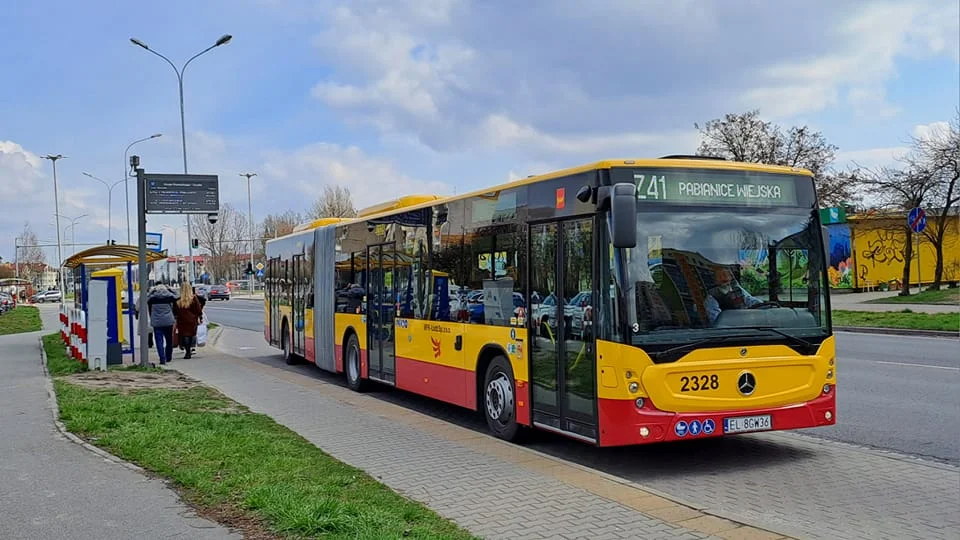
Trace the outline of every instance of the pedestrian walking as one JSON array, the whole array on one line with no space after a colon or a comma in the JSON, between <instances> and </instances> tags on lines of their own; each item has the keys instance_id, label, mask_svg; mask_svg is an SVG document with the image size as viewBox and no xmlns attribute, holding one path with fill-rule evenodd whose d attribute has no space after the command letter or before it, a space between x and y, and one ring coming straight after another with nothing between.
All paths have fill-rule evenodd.
<instances>
[{"instance_id":1,"label":"pedestrian walking","mask_svg":"<svg viewBox=\"0 0 960 540\"><path fill-rule=\"evenodd\" d=\"M178 298L175 292L163 284L158 284L149 290L147 300L150 323L154 332L154 337L161 366L172 360L173 342L173 329L176 322L174 311L174 305Z\"/></svg>"},{"instance_id":2,"label":"pedestrian walking","mask_svg":"<svg viewBox=\"0 0 960 540\"><path fill-rule=\"evenodd\" d=\"M185 351L184 359L190 359L196 344L197 329L202 319L203 314L201 302L195 294L193 288L188 282L184 281L181 285L179 298L174 305L174 311L179 342Z\"/></svg>"}]
</instances>

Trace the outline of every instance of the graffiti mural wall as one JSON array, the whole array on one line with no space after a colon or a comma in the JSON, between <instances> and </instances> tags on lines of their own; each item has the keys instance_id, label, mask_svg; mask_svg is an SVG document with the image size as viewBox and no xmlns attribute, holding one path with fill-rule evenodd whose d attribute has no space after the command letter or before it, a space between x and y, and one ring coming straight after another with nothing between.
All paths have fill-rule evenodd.
<instances>
[{"instance_id":1,"label":"graffiti mural wall","mask_svg":"<svg viewBox=\"0 0 960 540\"><path fill-rule=\"evenodd\" d=\"M854 273L852 286L858 288L876 286L880 283L902 279L906 233L905 229L901 224L905 219L851 217L848 231ZM936 260L934 245L924 235L914 235L914 256L911 263L911 284L917 284L919 279L928 284L933 279ZM960 238L956 219L951 219L948 225L944 240L943 252L944 258L944 281L957 281L960 277ZM842 244L842 232L838 232L835 243L834 225L830 225L831 260L831 282L833 282L834 260L834 244ZM851 269L849 261L846 268Z\"/></svg>"},{"instance_id":2,"label":"graffiti mural wall","mask_svg":"<svg viewBox=\"0 0 960 540\"><path fill-rule=\"evenodd\" d=\"M845 222L828 225L829 239L829 265L828 270L831 287L836 288L854 288L854 267L851 244L851 235L849 227Z\"/></svg>"}]
</instances>

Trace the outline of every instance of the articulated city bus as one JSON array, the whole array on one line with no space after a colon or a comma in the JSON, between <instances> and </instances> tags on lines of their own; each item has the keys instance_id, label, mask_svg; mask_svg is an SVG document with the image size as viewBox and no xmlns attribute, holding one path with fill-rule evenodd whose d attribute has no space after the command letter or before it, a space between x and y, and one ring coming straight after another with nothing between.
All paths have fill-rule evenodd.
<instances>
[{"instance_id":1,"label":"articulated city bus","mask_svg":"<svg viewBox=\"0 0 960 540\"><path fill-rule=\"evenodd\" d=\"M481 412L495 436L511 441L527 427L540 428L600 446L628 445L830 425L836 421L834 340L831 329L824 239L812 175L806 170L672 155L663 159L606 161L532 177L459 196L411 195L366 209L353 219L320 219L267 244L265 337L290 363L303 359L331 372L344 373L349 388L359 391L369 384L388 385Z\"/></svg>"}]
</instances>

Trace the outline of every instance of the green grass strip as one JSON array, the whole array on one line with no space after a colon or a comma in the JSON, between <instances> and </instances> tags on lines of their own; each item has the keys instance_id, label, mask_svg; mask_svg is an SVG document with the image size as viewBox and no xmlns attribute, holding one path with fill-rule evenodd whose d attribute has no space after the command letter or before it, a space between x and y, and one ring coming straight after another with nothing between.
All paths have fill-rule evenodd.
<instances>
[{"instance_id":1,"label":"green grass strip","mask_svg":"<svg viewBox=\"0 0 960 540\"><path fill-rule=\"evenodd\" d=\"M210 509L229 507L257 517L275 533L287 537L371 539L389 538L456 539L473 536L419 503L405 499L360 470L337 461L295 433L266 416L249 412L246 408L207 387L195 387L188 390L167 390L157 389L130 391L89 389L58 379L55 383L63 422L67 429L118 456L174 481L183 489L190 503Z\"/></svg>"},{"instance_id":2,"label":"green grass strip","mask_svg":"<svg viewBox=\"0 0 960 540\"><path fill-rule=\"evenodd\" d=\"M34 306L20 306L0 315L0 335L5 335L41 331L42 325L38 309Z\"/></svg>"},{"instance_id":3,"label":"green grass strip","mask_svg":"<svg viewBox=\"0 0 960 540\"><path fill-rule=\"evenodd\" d=\"M960 288L943 288L938 290L926 290L907 296L902 296L898 295L870 300L864 303L877 304L960 304Z\"/></svg>"},{"instance_id":4,"label":"green grass strip","mask_svg":"<svg viewBox=\"0 0 960 540\"><path fill-rule=\"evenodd\" d=\"M868 312L841 310L832 311L833 326L891 328L925 330L951 331L956 332L960 331L960 313L938 313L934 314L918 313L906 309L898 312Z\"/></svg>"}]
</instances>

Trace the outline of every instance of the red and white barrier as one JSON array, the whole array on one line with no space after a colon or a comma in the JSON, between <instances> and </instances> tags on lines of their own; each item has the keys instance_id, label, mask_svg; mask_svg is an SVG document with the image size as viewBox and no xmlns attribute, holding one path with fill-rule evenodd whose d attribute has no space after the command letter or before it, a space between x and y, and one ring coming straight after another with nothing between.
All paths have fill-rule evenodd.
<instances>
[{"instance_id":1,"label":"red and white barrier","mask_svg":"<svg viewBox=\"0 0 960 540\"><path fill-rule=\"evenodd\" d=\"M85 312L81 309L73 307L62 308L61 320L66 321L64 330L62 330L65 336L64 340L67 347L68 356L80 362L86 363L87 359L87 333L86 316Z\"/></svg>"}]
</instances>

